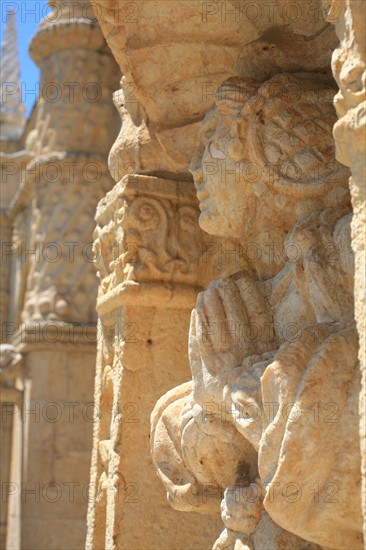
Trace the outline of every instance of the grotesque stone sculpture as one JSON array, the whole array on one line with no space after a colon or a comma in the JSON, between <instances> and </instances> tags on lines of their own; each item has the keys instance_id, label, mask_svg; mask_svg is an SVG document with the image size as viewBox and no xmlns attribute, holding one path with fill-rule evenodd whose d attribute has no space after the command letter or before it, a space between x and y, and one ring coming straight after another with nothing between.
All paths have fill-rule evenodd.
<instances>
[{"instance_id":1,"label":"grotesque stone sculpture","mask_svg":"<svg viewBox=\"0 0 366 550\"><path fill-rule=\"evenodd\" d=\"M327 75L318 73L281 73L262 83L250 78L230 78L218 90L214 107L207 115L201 129L201 145L191 164L201 210L200 225L208 234L238 238L250 264L247 271L214 282L199 296L191 320L189 347L192 382L169 391L157 404L152 416L152 453L159 475L166 487L171 505L176 509L214 514L220 511L225 528L215 545L215 549L248 548L311 548L317 545L341 549L362 547L357 397L359 386L357 363L358 344L353 311L353 258L350 243L350 211L347 170L335 161L332 132L335 116L332 100L336 90Z\"/></svg>"}]
</instances>

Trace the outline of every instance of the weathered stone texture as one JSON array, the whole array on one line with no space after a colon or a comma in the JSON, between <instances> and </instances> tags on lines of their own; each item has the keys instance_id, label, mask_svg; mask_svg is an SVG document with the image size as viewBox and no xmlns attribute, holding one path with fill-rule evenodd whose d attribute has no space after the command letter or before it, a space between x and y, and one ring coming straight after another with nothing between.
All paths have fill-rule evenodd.
<instances>
[{"instance_id":1,"label":"weathered stone texture","mask_svg":"<svg viewBox=\"0 0 366 550\"><path fill-rule=\"evenodd\" d=\"M96 218L95 245L96 265L101 282L97 307L101 320L98 340L99 350L96 383L96 402L100 405L101 415L96 424L91 481L95 494L89 505L88 548L118 547L125 548L186 548L186 531L190 531L190 544L192 548L211 547L218 530L217 518L213 518L203 526L200 516L179 518L165 500L164 492L156 476L150 454L150 415L163 386L165 390L189 378L188 360L185 343L191 310L199 284L199 261L201 250L201 232L195 232L198 214L191 183L159 179L155 177L131 175L123 178L99 205ZM147 539L144 528L147 522L151 527Z\"/></svg>"},{"instance_id":2,"label":"weathered stone texture","mask_svg":"<svg viewBox=\"0 0 366 550\"><path fill-rule=\"evenodd\" d=\"M41 23L30 47L30 54L41 69L40 96L30 121L20 142L25 145L23 164L18 166L15 191L6 204L13 229L6 237L10 250L7 259L6 288L12 299L5 318L13 323L4 332L24 358L25 387L16 417L24 426L17 450L12 451L12 464L20 456L23 463L21 475L15 480L11 472L9 480L17 483L17 493L21 507L16 517L9 512L7 547L28 549L83 548L85 543L92 433L95 411L93 398L96 346L96 311L97 281L92 253L92 240L95 210L98 202L114 183L107 169L107 155L118 132L119 122L112 100L120 75L88 2L50 2L54 10ZM4 168L19 157L11 150L3 160Z\"/></svg>"},{"instance_id":3,"label":"weathered stone texture","mask_svg":"<svg viewBox=\"0 0 366 550\"><path fill-rule=\"evenodd\" d=\"M352 247L355 257L355 276L354 280L355 316L359 339L359 360L361 368L362 386L360 397L360 437L362 464L362 483L364 531L364 538L366 539L366 376L366 272L365 234L366 214L365 182L366 178L365 168L366 132L366 86L365 82L366 68L366 4L359 0L347 0L343 2L329 2L329 12L338 9L339 15L336 24L336 30L341 45L333 52L332 63L333 73L339 87L339 91L335 98L335 106L339 120L334 128L334 135L338 160L351 169L350 187L353 211L352 226Z\"/></svg>"},{"instance_id":4,"label":"weathered stone texture","mask_svg":"<svg viewBox=\"0 0 366 550\"><path fill-rule=\"evenodd\" d=\"M336 91L331 74L331 52L337 60L337 40L332 23L337 23L338 35L358 4L349 0L347 9L336 2L294 2L299 17L289 18L285 1L274 2L270 17L257 2L257 17L248 17L249 2L104 2L92 0L96 15L124 75L116 102L122 117L122 129L110 155L110 167L117 182L130 172L157 177L167 179L188 180L188 160L200 203L200 228L216 238L235 238L244 254L242 269L214 274L210 265L196 281L205 286L209 277L218 279L199 295L191 319L188 351L193 380L171 390L159 400L152 415L151 447L153 459L174 509L202 513L214 517L221 511L223 530L213 548L356 548L362 547L361 481L358 424L358 337L364 333L359 321L354 323L354 269L360 277L360 264L357 255L357 212L353 248L356 253L356 269L351 248L349 172L336 161L332 130L336 120L332 101ZM136 243L135 265L129 265L127 250L117 258L106 252L99 267L102 278L99 299L102 324L117 319L105 305L111 282L122 308L131 309L128 286L137 300L156 300L162 306L158 274L169 239L169 227L156 204L143 222L152 232L144 235L134 213L134 203L126 195L121 217L106 209L96 235L107 243ZM106 513L90 509L89 532L109 547L123 548L132 535L128 508L108 501ZM132 442L126 446L105 445L97 431L94 446L108 465L109 480L129 472L134 455ZM116 400L130 392L130 380L123 372L139 362L132 352L130 363L126 346L120 367L107 368ZM353 166L342 150L342 138L349 148L350 141L335 125L339 162ZM350 86L361 94L363 63L355 77L348 67ZM348 47L352 54L359 45L351 44L349 40L340 50L341 59ZM102 388L103 351L97 377ZM160 275L160 281L170 280L168 269ZM259 255L249 255L249 246L254 244ZM278 496L272 494L271 486L281 488ZM270 402L275 408L272 413L264 408ZM124 194L129 179L121 180ZM359 162L361 151L351 150ZM194 529L185 533L191 541ZM343 102L336 104L339 115Z\"/></svg>"},{"instance_id":5,"label":"weathered stone texture","mask_svg":"<svg viewBox=\"0 0 366 550\"><path fill-rule=\"evenodd\" d=\"M6 446L1 458L7 480L25 483L25 489L1 506L2 519L8 516L7 548L84 548L87 508L87 550L213 549L218 550L357 550L364 546L366 510L365 265L365 2L361 0L257 0L89 0L48 0L54 11L41 23L29 49L41 72L41 97L21 138L22 108L18 95L1 114L2 128L8 132L1 157L2 182L1 238L11 257L2 274L2 315L20 328L3 330L1 353L3 408L23 403L35 413L27 418L23 432L16 414L1 432ZM16 58L7 72L20 78ZM38 247L39 257L21 252Z\"/></svg>"}]
</instances>

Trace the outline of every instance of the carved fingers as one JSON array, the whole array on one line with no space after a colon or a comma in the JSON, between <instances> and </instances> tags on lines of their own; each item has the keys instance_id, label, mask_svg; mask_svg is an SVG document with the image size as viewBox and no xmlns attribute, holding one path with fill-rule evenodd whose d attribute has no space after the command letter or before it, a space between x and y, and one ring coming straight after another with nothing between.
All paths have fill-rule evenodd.
<instances>
[{"instance_id":1,"label":"carved fingers","mask_svg":"<svg viewBox=\"0 0 366 550\"><path fill-rule=\"evenodd\" d=\"M273 347L270 331L263 332L266 327L271 327L269 307L257 284L246 277L236 279L232 278L221 279L212 283L207 290L198 295L196 308L192 314L189 344L189 353L195 389L195 397L199 398L208 397L221 401L223 400L223 391L228 373L242 364L244 358L257 353L269 352Z\"/></svg>"},{"instance_id":2,"label":"carved fingers","mask_svg":"<svg viewBox=\"0 0 366 550\"><path fill-rule=\"evenodd\" d=\"M225 528L220 535L213 547L213 550L253 550L253 546L250 538L245 535L241 533L236 532L229 529Z\"/></svg>"},{"instance_id":3,"label":"carved fingers","mask_svg":"<svg viewBox=\"0 0 366 550\"><path fill-rule=\"evenodd\" d=\"M242 337L243 329L248 323L248 317L246 307L235 281L228 279L223 279L211 284L206 291L199 294L197 301L195 317L195 334L203 362L226 362L231 358L234 362L231 367L235 366L242 360L246 350L246 342ZM223 354L221 360L217 359L219 354Z\"/></svg>"},{"instance_id":4,"label":"carved fingers","mask_svg":"<svg viewBox=\"0 0 366 550\"><path fill-rule=\"evenodd\" d=\"M238 485L231 486L226 489L224 495L221 505L221 515L223 522L227 528L244 534L248 536L254 532L259 521L263 510L262 497L262 488L259 480L246 487Z\"/></svg>"},{"instance_id":5,"label":"carved fingers","mask_svg":"<svg viewBox=\"0 0 366 550\"><path fill-rule=\"evenodd\" d=\"M256 355L245 358L241 366L233 369L228 378L228 383L224 390L224 396L227 409L230 413L232 421L239 432L258 450L260 439L262 435L262 420L263 408L260 379L267 367L273 360L275 352L267 352L261 356Z\"/></svg>"}]
</instances>

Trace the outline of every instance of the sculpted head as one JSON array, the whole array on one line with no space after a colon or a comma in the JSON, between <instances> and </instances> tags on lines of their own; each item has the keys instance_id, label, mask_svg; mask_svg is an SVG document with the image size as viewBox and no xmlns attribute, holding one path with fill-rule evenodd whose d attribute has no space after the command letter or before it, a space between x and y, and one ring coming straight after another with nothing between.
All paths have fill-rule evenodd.
<instances>
[{"instance_id":1,"label":"sculpted head","mask_svg":"<svg viewBox=\"0 0 366 550\"><path fill-rule=\"evenodd\" d=\"M332 206L342 206L348 202L348 171L336 161L332 131L336 118L332 101L336 90L325 76L307 74L297 75L281 73L263 83L247 78L230 78L221 85L217 92L214 106L205 117L200 131L200 144L190 166L194 179L200 204L200 227L210 234L248 239L258 234L260 225L266 224L281 225L286 232L297 221L317 210Z\"/></svg>"}]
</instances>

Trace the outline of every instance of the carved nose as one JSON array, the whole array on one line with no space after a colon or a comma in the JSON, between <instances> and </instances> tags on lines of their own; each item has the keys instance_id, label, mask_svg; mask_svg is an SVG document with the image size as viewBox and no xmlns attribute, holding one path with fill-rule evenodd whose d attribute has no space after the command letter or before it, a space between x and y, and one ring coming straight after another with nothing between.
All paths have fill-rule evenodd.
<instances>
[{"instance_id":1,"label":"carved nose","mask_svg":"<svg viewBox=\"0 0 366 550\"><path fill-rule=\"evenodd\" d=\"M202 162L203 152L202 148L199 148L195 153L191 161L189 166L189 170L193 176L194 182L196 186L203 182Z\"/></svg>"}]
</instances>

